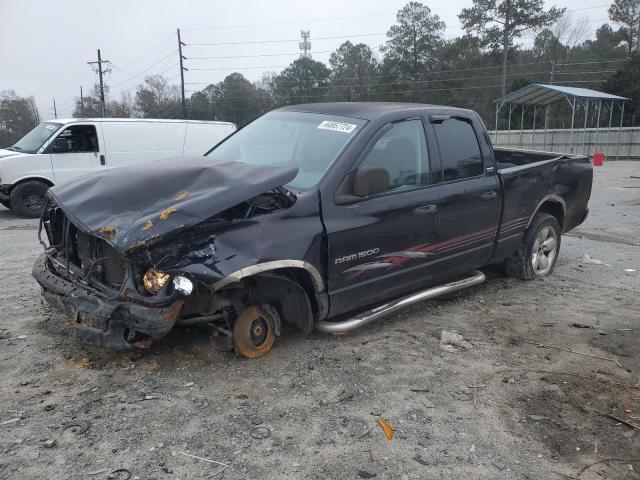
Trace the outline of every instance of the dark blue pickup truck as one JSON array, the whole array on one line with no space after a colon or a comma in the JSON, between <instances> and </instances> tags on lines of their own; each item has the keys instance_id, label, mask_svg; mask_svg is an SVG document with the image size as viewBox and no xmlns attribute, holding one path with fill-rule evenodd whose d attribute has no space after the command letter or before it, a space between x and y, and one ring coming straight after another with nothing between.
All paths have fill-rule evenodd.
<instances>
[{"instance_id":1,"label":"dark blue pickup truck","mask_svg":"<svg viewBox=\"0 0 640 480\"><path fill-rule=\"evenodd\" d=\"M308 334L315 328L328 333L343 333L414 302L484 282L481 266L503 263L508 274L529 280L550 274L558 257L561 235L585 221L592 183L592 166L585 156L493 148L479 115L469 110L439 106L392 103L327 103L291 106L270 112L233 134L202 157L170 159L88 175L48 190L48 204L42 217L40 237L45 249L32 271L48 301L72 316L78 338L86 343L120 349L143 344L166 335L176 324L209 324L220 342L245 357L258 357L269 351L287 323Z\"/></svg>"}]
</instances>

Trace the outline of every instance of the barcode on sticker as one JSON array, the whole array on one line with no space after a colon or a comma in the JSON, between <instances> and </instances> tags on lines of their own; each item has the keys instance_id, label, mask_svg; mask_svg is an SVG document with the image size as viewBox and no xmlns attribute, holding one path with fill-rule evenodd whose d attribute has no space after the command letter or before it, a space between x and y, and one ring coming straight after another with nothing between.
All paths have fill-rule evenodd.
<instances>
[{"instance_id":1,"label":"barcode on sticker","mask_svg":"<svg viewBox=\"0 0 640 480\"><path fill-rule=\"evenodd\" d=\"M333 121L324 121L316 128L320 129L336 131L346 133L351 133L356 129L357 125L348 123L337 122Z\"/></svg>"}]
</instances>

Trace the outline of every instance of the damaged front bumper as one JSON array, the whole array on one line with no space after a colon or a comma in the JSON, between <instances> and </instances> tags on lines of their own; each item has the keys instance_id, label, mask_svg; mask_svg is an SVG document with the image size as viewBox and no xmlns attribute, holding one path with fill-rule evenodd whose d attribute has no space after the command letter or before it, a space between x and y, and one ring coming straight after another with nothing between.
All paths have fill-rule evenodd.
<instances>
[{"instance_id":1,"label":"damaged front bumper","mask_svg":"<svg viewBox=\"0 0 640 480\"><path fill-rule=\"evenodd\" d=\"M59 310L68 314L73 322L76 336L80 342L91 345L110 348L116 350L125 350L142 344L131 340L142 334L152 339L158 339L167 334L173 327L184 303L175 293L161 300L141 297L136 295L136 299L122 298L109 299L100 292L89 286L68 279L59 274L52 265L48 253L43 253L34 264L33 275L43 289L43 296L50 304Z\"/></svg>"}]
</instances>

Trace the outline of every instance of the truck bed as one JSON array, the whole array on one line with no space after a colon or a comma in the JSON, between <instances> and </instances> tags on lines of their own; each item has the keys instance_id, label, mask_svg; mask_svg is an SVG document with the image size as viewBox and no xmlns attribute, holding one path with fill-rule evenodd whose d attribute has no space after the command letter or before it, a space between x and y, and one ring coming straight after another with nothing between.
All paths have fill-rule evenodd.
<instances>
[{"instance_id":1,"label":"truck bed","mask_svg":"<svg viewBox=\"0 0 640 480\"><path fill-rule=\"evenodd\" d=\"M561 153L542 151L494 147L494 152L496 164L499 170L541 162L555 159L582 158L582 156L565 154Z\"/></svg>"},{"instance_id":2,"label":"truck bed","mask_svg":"<svg viewBox=\"0 0 640 480\"><path fill-rule=\"evenodd\" d=\"M584 221L588 212L587 205L590 197L593 172L589 159L585 156L548 152L501 148L495 148L494 152L499 179L504 193L501 211L501 226L506 223L528 221L541 204L551 201L558 211L549 213L557 213L563 218L562 227L563 232L569 231ZM516 249L521 241L521 236L511 234L509 228L503 226L498 233L498 247L493 259L499 259Z\"/></svg>"}]
</instances>

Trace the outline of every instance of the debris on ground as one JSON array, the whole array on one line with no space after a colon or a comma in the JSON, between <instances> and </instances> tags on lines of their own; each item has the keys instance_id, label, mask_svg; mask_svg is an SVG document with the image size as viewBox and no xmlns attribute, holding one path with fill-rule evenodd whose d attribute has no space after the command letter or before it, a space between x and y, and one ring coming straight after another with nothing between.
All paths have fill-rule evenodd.
<instances>
[{"instance_id":1,"label":"debris on ground","mask_svg":"<svg viewBox=\"0 0 640 480\"><path fill-rule=\"evenodd\" d=\"M376 422L380 425L384 432L388 440L392 440L394 434L394 430L390 423L383 418L378 418Z\"/></svg>"},{"instance_id":2,"label":"debris on ground","mask_svg":"<svg viewBox=\"0 0 640 480\"><path fill-rule=\"evenodd\" d=\"M361 478L367 479L377 477L377 474L375 473L371 473L367 471L363 470L359 470L358 472L358 476Z\"/></svg>"},{"instance_id":3,"label":"debris on ground","mask_svg":"<svg viewBox=\"0 0 640 480\"><path fill-rule=\"evenodd\" d=\"M582 264L595 265L602 265L610 267L611 265L608 264L600 260L592 258L587 254L585 253L583 257L581 262Z\"/></svg>"},{"instance_id":4,"label":"debris on ground","mask_svg":"<svg viewBox=\"0 0 640 480\"><path fill-rule=\"evenodd\" d=\"M441 350L452 353L456 353L468 350L474 347L472 344L464 339L464 337L456 332L451 331L443 330L441 334L441 338L439 346Z\"/></svg>"}]
</instances>

